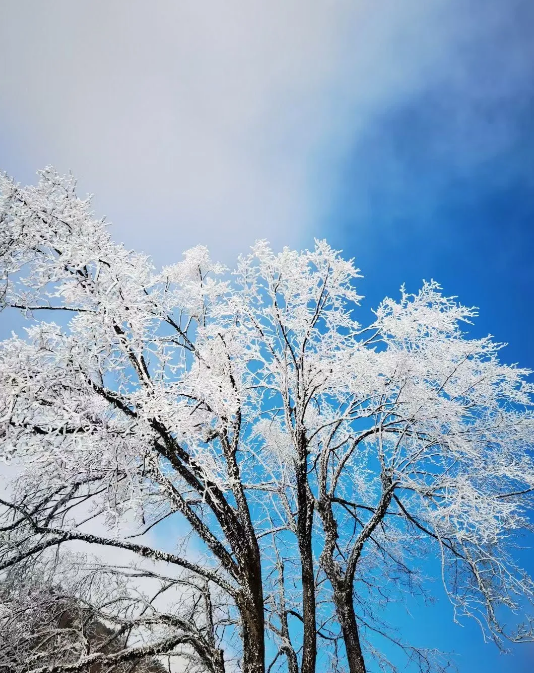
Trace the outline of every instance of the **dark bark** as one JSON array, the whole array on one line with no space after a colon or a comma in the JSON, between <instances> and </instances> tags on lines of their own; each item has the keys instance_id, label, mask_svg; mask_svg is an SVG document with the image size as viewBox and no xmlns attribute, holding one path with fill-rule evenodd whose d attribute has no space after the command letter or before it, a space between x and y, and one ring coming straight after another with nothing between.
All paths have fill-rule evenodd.
<instances>
[{"instance_id":1,"label":"dark bark","mask_svg":"<svg viewBox=\"0 0 534 673\"><path fill-rule=\"evenodd\" d=\"M233 483L233 493L236 501L237 509L232 508L226 498L214 484L209 489L204 486L202 471L196 470L189 456L162 425L158 430L165 442L166 456L177 471L207 502L220 524L236 560L235 565L222 545L195 515L188 516L189 522L214 553L237 580L241 588L238 593L237 603L242 623L243 651L243 673L265 673L265 642L264 603L260 551L244 490L241 481L240 471L236 456L238 447L241 418L238 412L234 425L232 439L225 430L219 434L229 473Z\"/></svg>"},{"instance_id":2,"label":"dark bark","mask_svg":"<svg viewBox=\"0 0 534 673\"><path fill-rule=\"evenodd\" d=\"M298 539L301 562L301 573L303 604L303 619L304 631L301 673L315 673L317 651L315 578L312 545L312 538L313 504L308 496L306 484L302 484L302 490L299 483L299 507L298 530Z\"/></svg>"},{"instance_id":3,"label":"dark bark","mask_svg":"<svg viewBox=\"0 0 534 673\"><path fill-rule=\"evenodd\" d=\"M240 581L242 588L237 602L242 622L243 646L243 673L265 673L265 628L263 587L262 580L260 552L256 537L253 533L243 542L242 551L237 552L238 561L241 571Z\"/></svg>"},{"instance_id":4,"label":"dark bark","mask_svg":"<svg viewBox=\"0 0 534 673\"><path fill-rule=\"evenodd\" d=\"M381 475L382 489L380 499L370 518L363 527L349 553L345 570L335 558L336 550L339 537L337 523L333 510L334 494L326 489L327 481L326 458L322 458L319 479L319 498L317 502L317 508L323 523L325 535L325 543L321 557L321 564L332 586L336 612L342 631L350 673L365 673L366 669L360 641L358 625L354 608L353 593L354 580L357 566L365 546L375 530L384 519L391 503L396 485L384 468Z\"/></svg>"},{"instance_id":5,"label":"dark bark","mask_svg":"<svg viewBox=\"0 0 534 673\"><path fill-rule=\"evenodd\" d=\"M334 599L337 615L342 631L350 673L366 673L366 668L361 646L352 593L352 587L334 587Z\"/></svg>"},{"instance_id":6,"label":"dark bark","mask_svg":"<svg viewBox=\"0 0 534 673\"><path fill-rule=\"evenodd\" d=\"M357 621L354 606L352 589L353 579L346 576L332 556L323 552L321 563L332 586L336 613L342 632L350 673L366 673L366 668L361 646ZM327 545L337 538L335 526L327 537Z\"/></svg>"},{"instance_id":7,"label":"dark bark","mask_svg":"<svg viewBox=\"0 0 534 673\"><path fill-rule=\"evenodd\" d=\"M312 544L312 536L314 509L314 500L309 488L307 476L307 445L304 432L301 432L298 443L299 462L296 473L298 510L297 529L298 541L301 563L301 573L303 604L303 623L304 629L301 673L315 673L317 652L316 603L314 566Z\"/></svg>"},{"instance_id":8,"label":"dark bark","mask_svg":"<svg viewBox=\"0 0 534 673\"><path fill-rule=\"evenodd\" d=\"M214 673L225 673L224 651L222 649L218 649L214 652L213 661L213 665Z\"/></svg>"},{"instance_id":9,"label":"dark bark","mask_svg":"<svg viewBox=\"0 0 534 673\"><path fill-rule=\"evenodd\" d=\"M238 604L242 622L243 660L243 673L264 673L265 667L264 619L263 592L260 574L259 580L249 581L249 586L243 589Z\"/></svg>"},{"instance_id":10,"label":"dark bark","mask_svg":"<svg viewBox=\"0 0 534 673\"><path fill-rule=\"evenodd\" d=\"M243 646L243 673L265 673L265 642L264 603L260 552L257 540L252 528L242 540L242 544L238 549L237 556L241 574L240 582L242 587L237 602L242 622Z\"/></svg>"}]
</instances>

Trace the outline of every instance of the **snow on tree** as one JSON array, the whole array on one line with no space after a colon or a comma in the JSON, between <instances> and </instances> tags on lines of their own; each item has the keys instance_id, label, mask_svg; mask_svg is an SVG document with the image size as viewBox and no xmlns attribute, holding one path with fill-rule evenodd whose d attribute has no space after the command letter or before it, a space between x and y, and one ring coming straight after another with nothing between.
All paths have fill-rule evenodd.
<instances>
[{"instance_id":1,"label":"snow on tree","mask_svg":"<svg viewBox=\"0 0 534 673\"><path fill-rule=\"evenodd\" d=\"M126 646L132 639L132 622L121 618L115 622L110 599L112 594L116 605L120 605L120 594L116 579L109 576L105 582L98 572L89 574L86 567L82 577L76 577L74 559L67 556L61 560L61 585L54 583L53 579L59 569L57 565L36 564L32 573L22 573L15 567L0 584L0 673L10 673L78 663L81 656L93 655L89 671L93 673L104 673L111 670L121 673L165 673L165 667L153 657L131 657L132 649ZM114 625L108 627L103 620Z\"/></svg>"},{"instance_id":2,"label":"snow on tree","mask_svg":"<svg viewBox=\"0 0 534 673\"><path fill-rule=\"evenodd\" d=\"M265 242L258 242L232 273L212 260L203 246L185 252L182 261L157 271L148 258L112 241L106 223L93 217L90 201L77 198L74 180L45 168L36 187L22 188L5 176L1 183L0 260L3 307L20 310L30 321L25 333L0 343L0 428L3 459L14 462L19 473L10 496L2 498L3 522L0 531L0 569L27 572L81 542L88 551L114 550L133 560L127 567L114 563L112 555L99 562L99 576L123 577L113 625L123 620L143 643L143 657L164 654L189 670L262 672L286 669L290 672L395 670L379 645L386 637L423 671L441 667L438 654L405 643L387 623L387 602L427 591L423 574L429 554L436 554L455 618L473 617L496 643L533 638L529 609L534 597L533 582L514 561L514 543L529 526L528 514L534 490L532 387L526 370L499 362L500 345L488 338L469 338L465 330L477 313L444 296L436 282L424 283L420 292L382 301L370 326L358 323L357 268L320 240L312 251L274 253ZM177 602L149 598L129 581L135 573L161 582L161 593L187 585ZM92 654L79 652L77 662L53 670L90 671ZM96 560L77 551L77 571L92 577ZM139 643L124 640L123 653L135 658Z\"/></svg>"}]
</instances>

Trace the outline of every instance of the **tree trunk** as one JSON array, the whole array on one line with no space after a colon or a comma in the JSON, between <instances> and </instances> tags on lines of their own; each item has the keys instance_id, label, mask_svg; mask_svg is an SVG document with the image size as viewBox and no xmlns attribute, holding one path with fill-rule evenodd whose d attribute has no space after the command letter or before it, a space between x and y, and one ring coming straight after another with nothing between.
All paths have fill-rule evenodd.
<instances>
[{"instance_id":1,"label":"tree trunk","mask_svg":"<svg viewBox=\"0 0 534 673\"><path fill-rule=\"evenodd\" d=\"M224 650L218 648L215 653L213 661L213 665L214 673L225 673Z\"/></svg>"},{"instance_id":2,"label":"tree trunk","mask_svg":"<svg viewBox=\"0 0 534 673\"><path fill-rule=\"evenodd\" d=\"M255 536L240 559L240 565L243 573L241 595L238 601L242 623L243 647L243 673L265 673L265 634L263 589L259 549Z\"/></svg>"},{"instance_id":3,"label":"tree trunk","mask_svg":"<svg viewBox=\"0 0 534 673\"><path fill-rule=\"evenodd\" d=\"M352 592L352 585L348 588L344 587L334 586L334 600L336 608L336 612L342 629L343 636L350 673L366 673L366 668L362 652L354 607Z\"/></svg>"},{"instance_id":4,"label":"tree trunk","mask_svg":"<svg viewBox=\"0 0 534 673\"><path fill-rule=\"evenodd\" d=\"M241 609L243 649L243 673L264 673L265 667L264 621L263 612L263 604L259 611L255 605L248 605Z\"/></svg>"},{"instance_id":5,"label":"tree trunk","mask_svg":"<svg viewBox=\"0 0 534 673\"><path fill-rule=\"evenodd\" d=\"M317 652L315 579L312 544L312 536L314 509L313 498L309 492L306 467L306 450L305 439L302 437L300 449L300 464L297 473L297 488L298 510L297 530L299 549L301 561L301 575L303 598L303 647L301 673L315 673Z\"/></svg>"},{"instance_id":6,"label":"tree trunk","mask_svg":"<svg viewBox=\"0 0 534 673\"><path fill-rule=\"evenodd\" d=\"M307 535L304 540L299 540L299 544L301 556L302 570L303 612L303 624L304 628L303 649L301 673L315 673L317 651L316 636L316 609L315 582L311 539L311 535Z\"/></svg>"}]
</instances>

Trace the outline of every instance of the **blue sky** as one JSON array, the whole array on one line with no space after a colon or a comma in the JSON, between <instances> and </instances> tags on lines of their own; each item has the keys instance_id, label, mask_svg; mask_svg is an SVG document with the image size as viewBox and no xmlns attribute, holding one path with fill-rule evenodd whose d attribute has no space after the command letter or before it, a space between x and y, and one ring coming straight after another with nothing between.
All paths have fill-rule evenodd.
<instances>
[{"instance_id":1,"label":"blue sky","mask_svg":"<svg viewBox=\"0 0 534 673\"><path fill-rule=\"evenodd\" d=\"M382 111L350 148L336 192L331 242L360 260L366 277L360 287L372 306L403 282L416 291L422 278L439 280L448 294L458 295L463 303L480 307L480 315L471 331L475 335L493 334L497 340L509 343L501 358L534 368L534 318L531 310L534 285L534 71L528 72L530 46L524 43L525 31L534 27L534 13L524 5L510 6L509 25L501 42L481 43L466 60L465 80L460 88L453 81L433 81L417 94ZM411 609L413 618L402 619L402 632L421 637L421 622L426 643L458 652L459 671L525 672L534 670L534 649L530 646L515 648L513 657L496 656L495 647L482 644L477 626L467 623L461 628L450 623L446 600L442 594L436 607ZM511 75L508 48L522 53L520 83L503 92ZM485 94L474 99L468 89L480 87L480 78L487 79ZM533 552L524 554L526 565L534 570Z\"/></svg>"},{"instance_id":2,"label":"blue sky","mask_svg":"<svg viewBox=\"0 0 534 673\"><path fill-rule=\"evenodd\" d=\"M450 91L429 91L385 114L353 150L340 183L331 240L361 261L366 278L361 289L373 303L403 282L415 290L422 278L438 280L447 292L459 296L464 304L480 306L477 332L492 333L498 340L510 343L502 355L511 361L534 367L533 319L530 309L534 275L532 256L534 249L534 169L531 161L534 151L534 76L532 88L518 104L522 110L495 110L496 117L515 115L513 133L508 145L488 158L466 166L462 161L463 147L458 147L455 124L439 104L450 95ZM462 143L469 144L469 136L494 111L481 109L480 114L464 131ZM455 149L442 153L436 146L448 143ZM461 108L461 98L454 102Z\"/></svg>"},{"instance_id":3,"label":"blue sky","mask_svg":"<svg viewBox=\"0 0 534 673\"><path fill-rule=\"evenodd\" d=\"M434 279L464 303L481 307L473 334L490 334L509 344L502 358L534 369L532 294L534 287L534 40L534 7L529 0L342 1L232 2L132 2L0 0L0 166L23 182L33 181L36 170L47 164L76 173L82 191L94 192L97 211L113 220L117 238L152 255L158 264L175 260L183 249L201 241L228 264L258 237L270 238L274 245L309 246L317 235L354 257L365 275L360 288L368 307L397 292L402 282L415 291L424 279ZM492 645L484 645L475 625L451 626L449 609L442 598L434 608L417 611L402 627L431 644L458 651L461 673L528 673L534 668L534 649L522 646L510 660L498 656ZM2 334L11 327L2 314Z\"/></svg>"}]
</instances>

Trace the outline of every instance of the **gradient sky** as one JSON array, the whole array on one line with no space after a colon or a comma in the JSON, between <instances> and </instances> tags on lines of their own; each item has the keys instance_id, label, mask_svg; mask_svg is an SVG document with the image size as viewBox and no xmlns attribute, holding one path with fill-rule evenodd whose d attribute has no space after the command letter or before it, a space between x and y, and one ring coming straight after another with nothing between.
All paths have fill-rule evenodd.
<instances>
[{"instance_id":1,"label":"gradient sky","mask_svg":"<svg viewBox=\"0 0 534 673\"><path fill-rule=\"evenodd\" d=\"M466 304L480 306L480 317L472 330L510 343L502 358L534 369L532 294L534 286L534 4L529 0L290 0L205 2L116 0L0 0L0 167L22 182L34 182L36 170L49 164L78 176L81 192L94 192L96 212L114 222L115 237L152 255L157 264L175 261L187 246L206 243L214 256L229 264L257 238L267 238L276 246L309 247L316 235L355 257L365 276L360 285L367 310L387 294L394 295L402 282L415 291L423 279L435 279ZM475 625L452 626L450 609L442 598L434 608L411 608L412 616L402 618L402 632L425 644L457 651L460 673L531 673L534 668L534 648L521 646L510 658L499 657L493 645L484 645ZM13 327L2 313L2 335ZM524 560L534 573L534 561L527 552Z\"/></svg>"}]
</instances>

